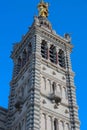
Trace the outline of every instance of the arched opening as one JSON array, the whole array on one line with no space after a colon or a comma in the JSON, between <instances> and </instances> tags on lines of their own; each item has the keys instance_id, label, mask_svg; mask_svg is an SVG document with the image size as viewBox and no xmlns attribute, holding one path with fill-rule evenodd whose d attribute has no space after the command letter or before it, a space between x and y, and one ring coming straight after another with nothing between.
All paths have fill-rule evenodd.
<instances>
[{"instance_id":1,"label":"arched opening","mask_svg":"<svg viewBox=\"0 0 87 130\"><path fill-rule=\"evenodd\" d=\"M59 83L57 86L57 92L61 93L61 85Z\"/></svg>"},{"instance_id":2,"label":"arched opening","mask_svg":"<svg viewBox=\"0 0 87 130\"><path fill-rule=\"evenodd\" d=\"M22 97L24 97L24 87L21 88Z\"/></svg>"},{"instance_id":3,"label":"arched opening","mask_svg":"<svg viewBox=\"0 0 87 130\"><path fill-rule=\"evenodd\" d=\"M43 40L41 44L41 54L43 58L47 59L47 48L48 50L47 45L46 41Z\"/></svg>"},{"instance_id":4,"label":"arched opening","mask_svg":"<svg viewBox=\"0 0 87 130\"><path fill-rule=\"evenodd\" d=\"M65 130L69 130L69 124L67 122L65 125Z\"/></svg>"},{"instance_id":5,"label":"arched opening","mask_svg":"<svg viewBox=\"0 0 87 130\"><path fill-rule=\"evenodd\" d=\"M64 130L64 126L63 121L60 121L59 124L59 130Z\"/></svg>"},{"instance_id":6,"label":"arched opening","mask_svg":"<svg viewBox=\"0 0 87 130\"><path fill-rule=\"evenodd\" d=\"M57 83L53 82L52 87L53 93L55 93L56 89L56 84Z\"/></svg>"},{"instance_id":7,"label":"arched opening","mask_svg":"<svg viewBox=\"0 0 87 130\"><path fill-rule=\"evenodd\" d=\"M46 90L46 80L43 76L42 78L42 87L41 85L42 89L42 90Z\"/></svg>"},{"instance_id":8,"label":"arched opening","mask_svg":"<svg viewBox=\"0 0 87 130\"><path fill-rule=\"evenodd\" d=\"M22 64L23 67L26 63L27 61L27 54L26 49L24 49L22 57L23 57Z\"/></svg>"},{"instance_id":9,"label":"arched opening","mask_svg":"<svg viewBox=\"0 0 87 130\"><path fill-rule=\"evenodd\" d=\"M51 84L49 79L47 79L46 84L47 88L46 86L47 90L46 88L47 92L49 92L50 94L51 90Z\"/></svg>"},{"instance_id":10,"label":"arched opening","mask_svg":"<svg viewBox=\"0 0 87 130\"><path fill-rule=\"evenodd\" d=\"M19 122L19 130L21 130L21 124Z\"/></svg>"},{"instance_id":11,"label":"arched opening","mask_svg":"<svg viewBox=\"0 0 87 130\"><path fill-rule=\"evenodd\" d=\"M65 61L64 50L63 52L60 48L58 55L58 57L59 65L64 68L65 68Z\"/></svg>"},{"instance_id":12,"label":"arched opening","mask_svg":"<svg viewBox=\"0 0 87 130\"><path fill-rule=\"evenodd\" d=\"M32 46L31 41L28 45L28 50L27 59L27 61L32 53Z\"/></svg>"},{"instance_id":13,"label":"arched opening","mask_svg":"<svg viewBox=\"0 0 87 130\"><path fill-rule=\"evenodd\" d=\"M57 129L58 123L57 119L54 119L54 130L59 130Z\"/></svg>"},{"instance_id":14,"label":"arched opening","mask_svg":"<svg viewBox=\"0 0 87 130\"><path fill-rule=\"evenodd\" d=\"M22 65L22 61L20 56L18 59L17 68L17 75L21 69Z\"/></svg>"},{"instance_id":15,"label":"arched opening","mask_svg":"<svg viewBox=\"0 0 87 130\"><path fill-rule=\"evenodd\" d=\"M67 96L66 89L64 86L62 89L62 94L64 99L66 99Z\"/></svg>"},{"instance_id":16,"label":"arched opening","mask_svg":"<svg viewBox=\"0 0 87 130\"><path fill-rule=\"evenodd\" d=\"M56 64L56 47L53 45L51 45L50 50L50 60L51 62Z\"/></svg>"}]
</instances>

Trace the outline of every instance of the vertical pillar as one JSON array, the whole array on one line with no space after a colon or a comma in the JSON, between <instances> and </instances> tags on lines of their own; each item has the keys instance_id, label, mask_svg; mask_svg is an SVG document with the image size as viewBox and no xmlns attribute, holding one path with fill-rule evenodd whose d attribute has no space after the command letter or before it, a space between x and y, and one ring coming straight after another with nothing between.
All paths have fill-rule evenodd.
<instances>
[{"instance_id":1,"label":"vertical pillar","mask_svg":"<svg viewBox=\"0 0 87 130\"><path fill-rule=\"evenodd\" d=\"M47 126L48 124L47 123L48 115L46 115L45 122L45 130L47 130Z\"/></svg>"},{"instance_id":2,"label":"vertical pillar","mask_svg":"<svg viewBox=\"0 0 87 130\"><path fill-rule=\"evenodd\" d=\"M58 54L59 50L60 49L56 48L56 64L58 64Z\"/></svg>"},{"instance_id":3,"label":"vertical pillar","mask_svg":"<svg viewBox=\"0 0 87 130\"><path fill-rule=\"evenodd\" d=\"M50 43L48 43L47 46L48 47L47 50L47 58L49 62L50 60Z\"/></svg>"},{"instance_id":4,"label":"vertical pillar","mask_svg":"<svg viewBox=\"0 0 87 130\"><path fill-rule=\"evenodd\" d=\"M65 123L64 125L65 122L63 120L63 130L65 130Z\"/></svg>"},{"instance_id":5,"label":"vertical pillar","mask_svg":"<svg viewBox=\"0 0 87 130\"><path fill-rule=\"evenodd\" d=\"M49 59L49 48L47 48L47 59Z\"/></svg>"},{"instance_id":6,"label":"vertical pillar","mask_svg":"<svg viewBox=\"0 0 87 130\"><path fill-rule=\"evenodd\" d=\"M59 48L57 46L57 64L59 67L59 59L58 55L59 51Z\"/></svg>"},{"instance_id":7,"label":"vertical pillar","mask_svg":"<svg viewBox=\"0 0 87 130\"><path fill-rule=\"evenodd\" d=\"M23 119L23 130L26 129L25 126L25 119Z\"/></svg>"},{"instance_id":8,"label":"vertical pillar","mask_svg":"<svg viewBox=\"0 0 87 130\"><path fill-rule=\"evenodd\" d=\"M34 61L33 60L34 69L33 74L33 78L34 92L34 115L33 124L34 122L33 126L34 124L33 129L34 130L39 130L40 128L40 83L41 77L40 73L41 69L41 46L40 42L41 44L41 39L40 35L36 32L35 41L35 52L34 50L35 54Z\"/></svg>"},{"instance_id":9,"label":"vertical pillar","mask_svg":"<svg viewBox=\"0 0 87 130\"><path fill-rule=\"evenodd\" d=\"M31 41L33 45L33 52L31 56L30 55L30 60L31 62L29 64L29 69L30 67L29 74L29 78L30 76L29 81L30 79L28 86L29 84L29 95L27 100L28 102L27 109L26 114L27 112L26 119L26 130L33 130L31 129L36 130L34 129L38 130L37 129L39 130L39 126L40 125L36 126L36 119L38 123L39 119L39 115L38 118L35 116L36 112L35 114L35 109L38 114L39 112L38 113L39 109L38 111L39 107L39 105L37 109L37 105L34 105L34 93L35 79L35 57L36 43L36 38L34 35ZM35 122L34 120L35 118ZM32 70L34 71L31 71Z\"/></svg>"},{"instance_id":10,"label":"vertical pillar","mask_svg":"<svg viewBox=\"0 0 87 130\"><path fill-rule=\"evenodd\" d=\"M58 64L58 52L56 52L56 64Z\"/></svg>"},{"instance_id":11,"label":"vertical pillar","mask_svg":"<svg viewBox=\"0 0 87 130\"><path fill-rule=\"evenodd\" d=\"M59 130L59 120L57 118L57 130Z\"/></svg>"},{"instance_id":12,"label":"vertical pillar","mask_svg":"<svg viewBox=\"0 0 87 130\"><path fill-rule=\"evenodd\" d=\"M52 117L52 130L54 130L54 117Z\"/></svg>"},{"instance_id":13,"label":"vertical pillar","mask_svg":"<svg viewBox=\"0 0 87 130\"><path fill-rule=\"evenodd\" d=\"M71 61L70 54L70 49L68 48L66 48L66 62L68 62L66 67L68 67L66 68L70 70L68 71L72 71Z\"/></svg>"},{"instance_id":14,"label":"vertical pillar","mask_svg":"<svg viewBox=\"0 0 87 130\"><path fill-rule=\"evenodd\" d=\"M78 117L78 109L76 101L76 99L75 94L76 96L75 92L74 79L73 81L74 77L72 70L70 56L71 51L70 48L66 47L66 60L67 66L66 67L67 73L66 74L67 82L68 96L69 107L70 113L71 128L73 130L79 130L80 128L80 123Z\"/></svg>"}]
</instances>

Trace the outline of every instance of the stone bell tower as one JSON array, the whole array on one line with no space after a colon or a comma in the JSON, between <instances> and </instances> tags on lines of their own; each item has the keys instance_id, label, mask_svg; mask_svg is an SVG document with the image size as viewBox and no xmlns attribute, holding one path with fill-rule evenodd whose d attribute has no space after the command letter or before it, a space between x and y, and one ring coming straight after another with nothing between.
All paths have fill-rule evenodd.
<instances>
[{"instance_id":1,"label":"stone bell tower","mask_svg":"<svg viewBox=\"0 0 87 130\"><path fill-rule=\"evenodd\" d=\"M78 107L76 101L76 97L74 81L74 74L72 70L71 65L70 54L72 50L71 38L70 38L69 34L65 34L64 38L56 34L56 32L52 30L52 27L50 23L47 18L48 16L48 3L43 2L45 1L41 1L38 5L39 15L34 17L34 21L32 25L29 30L19 43L15 43L11 57L13 60L14 64L13 77L11 83L10 94L9 99L9 103L7 123L7 129L5 130L80 130L80 123L78 117Z\"/></svg>"}]
</instances>

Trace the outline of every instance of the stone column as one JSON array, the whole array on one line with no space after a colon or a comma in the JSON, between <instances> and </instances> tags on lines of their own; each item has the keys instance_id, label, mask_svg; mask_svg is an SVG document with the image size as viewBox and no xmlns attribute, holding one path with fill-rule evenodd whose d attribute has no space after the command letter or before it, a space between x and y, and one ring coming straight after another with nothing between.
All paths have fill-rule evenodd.
<instances>
[{"instance_id":1,"label":"stone column","mask_svg":"<svg viewBox=\"0 0 87 130\"><path fill-rule=\"evenodd\" d=\"M66 50L66 63L68 62L68 64L66 64L66 66L68 70L69 68L69 71L72 71L71 60L70 55L71 51L70 48L67 47Z\"/></svg>"},{"instance_id":2,"label":"stone column","mask_svg":"<svg viewBox=\"0 0 87 130\"><path fill-rule=\"evenodd\" d=\"M54 117L52 117L52 130L54 130Z\"/></svg>"},{"instance_id":3,"label":"stone column","mask_svg":"<svg viewBox=\"0 0 87 130\"><path fill-rule=\"evenodd\" d=\"M59 48L57 46L57 55L58 55L59 51ZM59 66L59 58L57 59L58 61L57 65ZM57 56L57 57L58 57L58 56Z\"/></svg>"},{"instance_id":4,"label":"stone column","mask_svg":"<svg viewBox=\"0 0 87 130\"><path fill-rule=\"evenodd\" d=\"M65 121L63 121L63 130L65 130Z\"/></svg>"},{"instance_id":5,"label":"stone column","mask_svg":"<svg viewBox=\"0 0 87 130\"><path fill-rule=\"evenodd\" d=\"M58 64L58 51L59 51L57 47L56 49L56 64Z\"/></svg>"},{"instance_id":6,"label":"stone column","mask_svg":"<svg viewBox=\"0 0 87 130\"><path fill-rule=\"evenodd\" d=\"M33 68L34 66L33 70L32 74L33 72L33 79L32 83L33 81L34 93L34 115L33 124L34 122L33 130L39 130L40 128L40 90L41 84L40 86L41 81L41 77L40 73L41 69L41 46L40 42L41 44L41 39L40 35L36 32L35 41L35 52L34 50L35 54L34 56L35 56L33 60Z\"/></svg>"},{"instance_id":7,"label":"stone column","mask_svg":"<svg viewBox=\"0 0 87 130\"><path fill-rule=\"evenodd\" d=\"M57 119L57 130L59 130L59 119Z\"/></svg>"},{"instance_id":8,"label":"stone column","mask_svg":"<svg viewBox=\"0 0 87 130\"><path fill-rule=\"evenodd\" d=\"M48 115L46 115L45 122L45 130L47 130L47 127L48 123L47 125Z\"/></svg>"},{"instance_id":9,"label":"stone column","mask_svg":"<svg viewBox=\"0 0 87 130\"><path fill-rule=\"evenodd\" d=\"M66 47L66 64L67 62L66 66L66 70L67 70L66 74L67 82L68 96L69 107L70 113L71 128L73 130L79 130L80 128L80 123L78 117L78 109L76 99L76 95L74 83L74 73L72 71L71 62L70 55L71 51L69 47Z\"/></svg>"},{"instance_id":10,"label":"stone column","mask_svg":"<svg viewBox=\"0 0 87 130\"><path fill-rule=\"evenodd\" d=\"M49 62L50 60L50 43L47 43L47 48L48 46L47 53L47 58Z\"/></svg>"}]
</instances>

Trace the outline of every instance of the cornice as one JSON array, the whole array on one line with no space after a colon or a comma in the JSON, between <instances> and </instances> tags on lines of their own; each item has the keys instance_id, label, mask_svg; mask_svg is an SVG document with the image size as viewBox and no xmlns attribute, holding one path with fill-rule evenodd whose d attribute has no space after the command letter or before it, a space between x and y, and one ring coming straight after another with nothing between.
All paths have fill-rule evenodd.
<instances>
[{"instance_id":1,"label":"cornice","mask_svg":"<svg viewBox=\"0 0 87 130\"><path fill-rule=\"evenodd\" d=\"M35 28L40 35L43 34L47 36L47 38L51 38L53 40L57 43L59 44L60 42L63 46L64 45L68 47L72 50L73 46L73 45L67 42L69 41L64 38L58 35L53 33L53 31L51 31L51 32L44 28L43 28L40 26L35 25Z\"/></svg>"},{"instance_id":2,"label":"cornice","mask_svg":"<svg viewBox=\"0 0 87 130\"><path fill-rule=\"evenodd\" d=\"M48 31L48 30L40 26L33 24L30 29L22 39L19 43L18 47L14 50L13 51L11 55L11 58L13 58L18 52L23 45L27 43L26 42L27 38L32 38L33 37L33 33L34 35L36 31L36 34L38 31L39 35L43 35L44 34L46 36L48 36L46 37L51 39L55 41L53 42L56 42L56 44L60 45L58 44L64 45L68 47L69 47L72 51L73 45L67 42L69 41L64 38L56 34L52 31Z\"/></svg>"}]
</instances>

